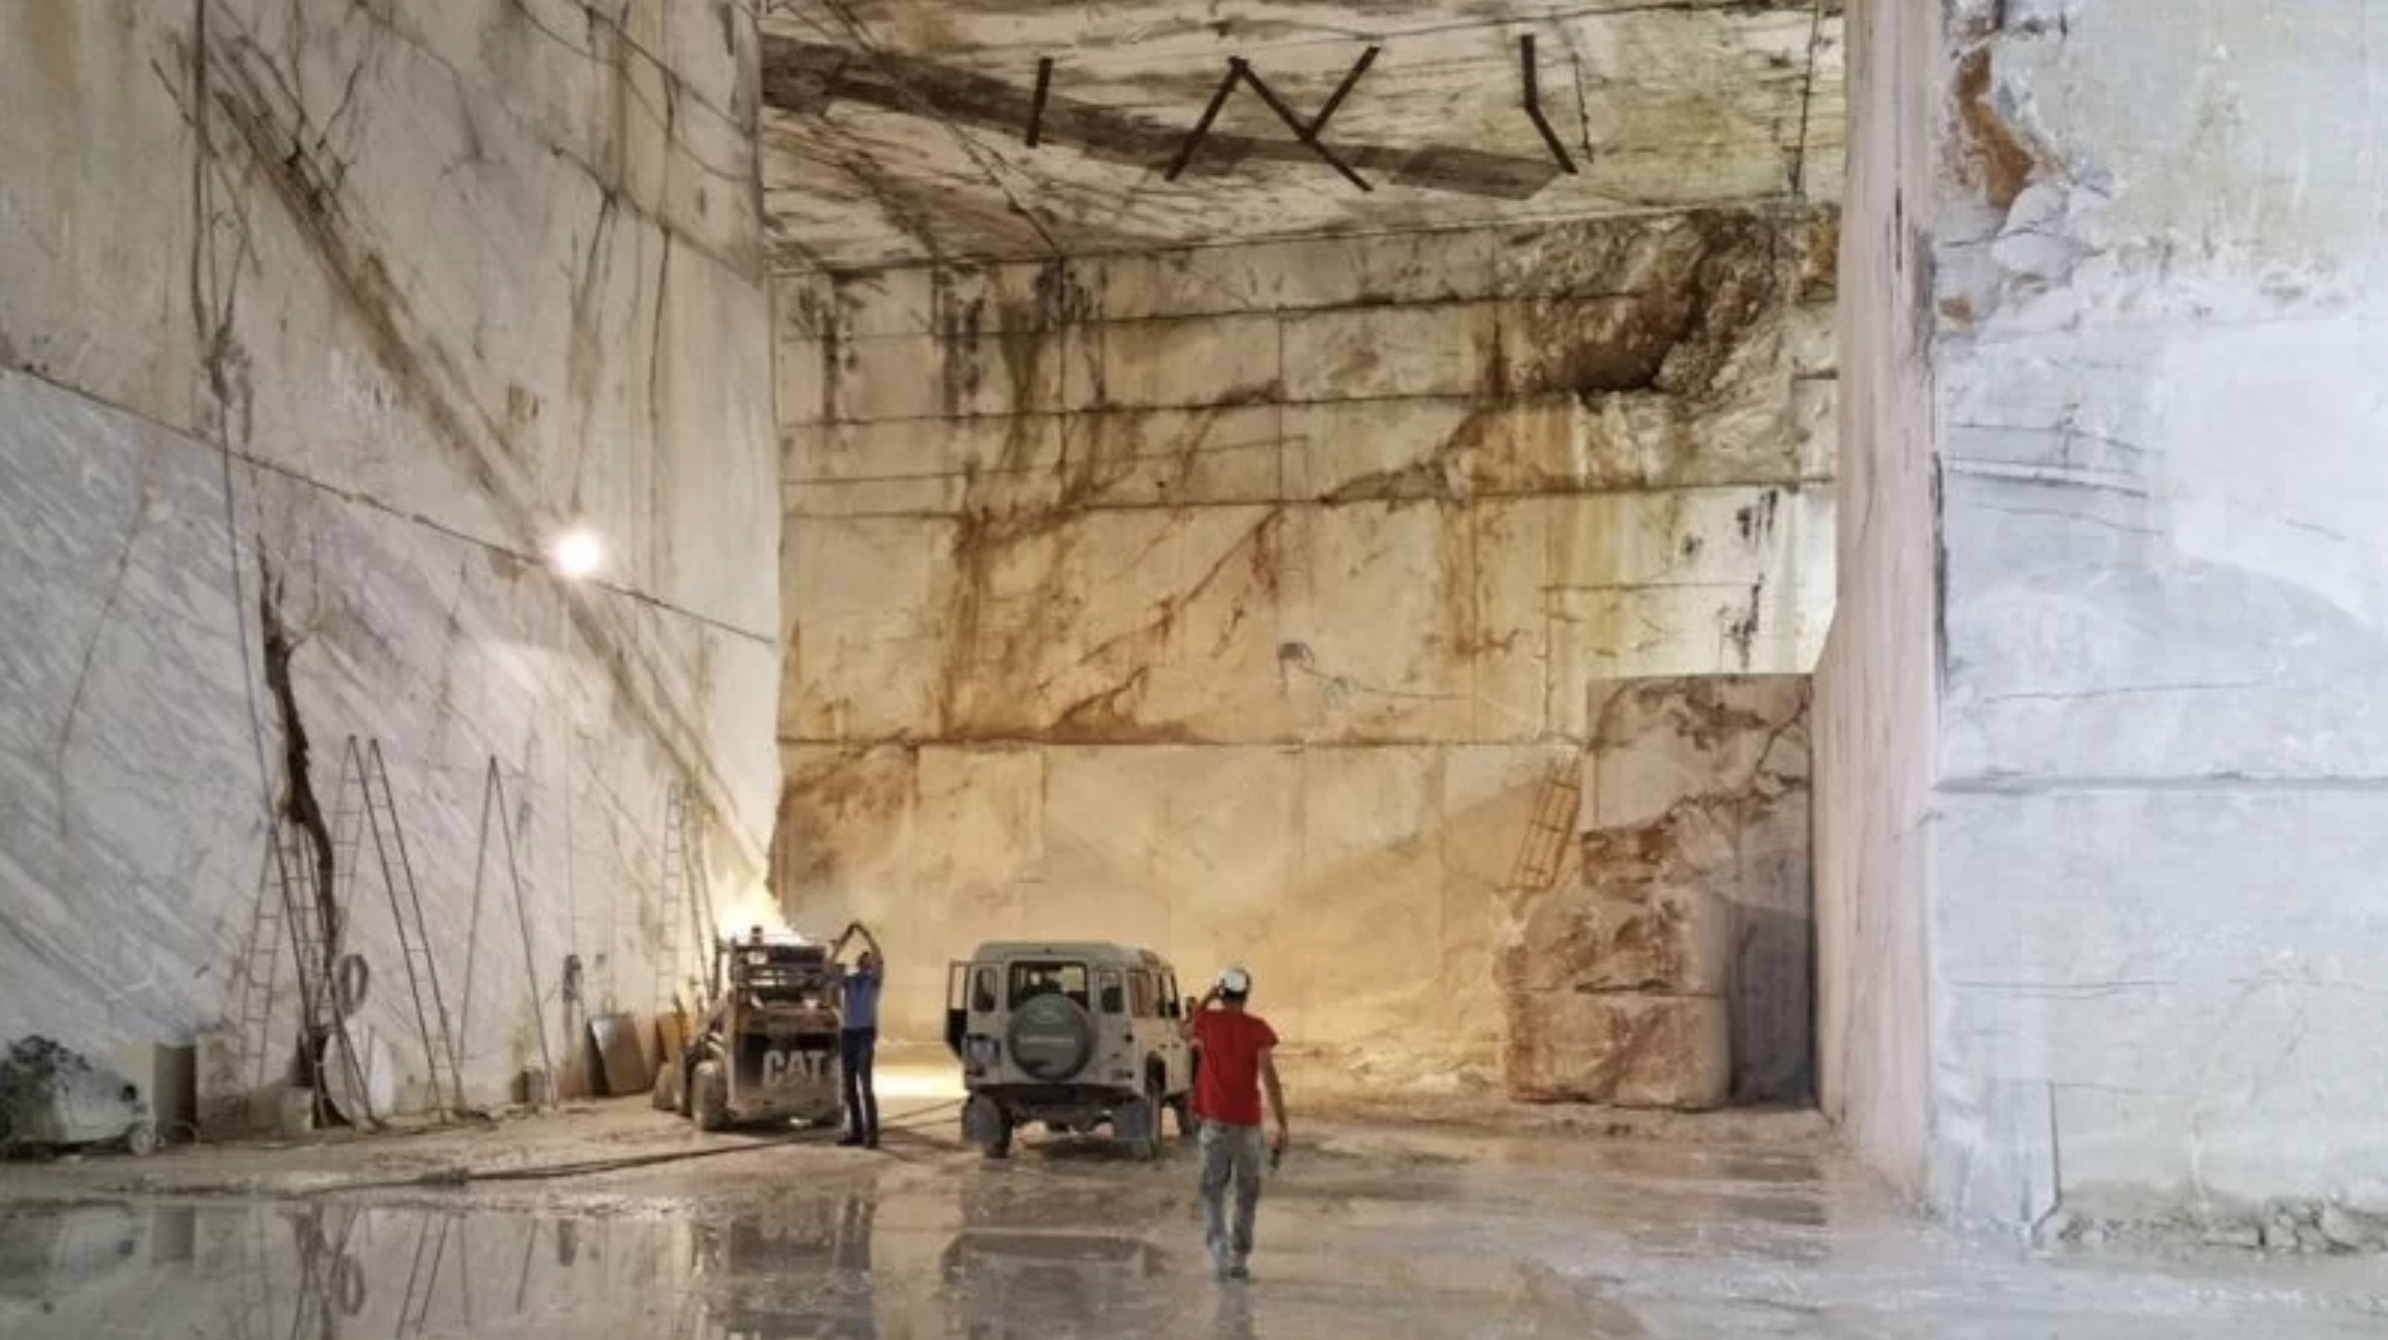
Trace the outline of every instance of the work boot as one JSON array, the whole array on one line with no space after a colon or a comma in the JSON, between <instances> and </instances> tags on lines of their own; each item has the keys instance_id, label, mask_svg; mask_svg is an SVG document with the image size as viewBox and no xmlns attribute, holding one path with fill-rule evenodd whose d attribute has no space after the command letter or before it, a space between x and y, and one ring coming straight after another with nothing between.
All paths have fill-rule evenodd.
<instances>
[{"instance_id":1,"label":"work boot","mask_svg":"<svg viewBox=\"0 0 2388 1340\"><path fill-rule=\"evenodd\" d=\"M858 1133L850 1132L836 1142L838 1147L845 1148L860 1147L864 1142L864 1138Z\"/></svg>"},{"instance_id":2,"label":"work boot","mask_svg":"<svg viewBox=\"0 0 2388 1340\"><path fill-rule=\"evenodd\" d=\"M862 1139L864 1147L875 1150L879 1148L880 1140L878 1131L874 1130Z\"/></svg>"}]
</instances>

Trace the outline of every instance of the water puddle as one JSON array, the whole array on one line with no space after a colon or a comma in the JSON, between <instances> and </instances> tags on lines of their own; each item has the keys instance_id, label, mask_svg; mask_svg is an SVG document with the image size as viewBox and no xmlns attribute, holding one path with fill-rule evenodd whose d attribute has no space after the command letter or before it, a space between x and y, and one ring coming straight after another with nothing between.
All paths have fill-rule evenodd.
<instances>
[{"instance_id":1,"label":"water puddle","mask_svg":"<svg viewBox=\"0 0 2388 1340\"><path fill-rule=\"evenodd\" d=\"M1264 1205L1253 1283L1223 1286L1207 1271L1187 1177L1028 1164L831 1187L799 1178L714 1213L701 1197L527 1213L470 1200L399 1205L303 1199L0 1203L0 1335L13 1340L385 1340L390 1337L588 1340L1065 1340L1103 1335L1152 1340L1428 1340L1635 1340L1668 1336L1927 1337L2215 1340L2243 1335L2375 1336L2387 1318L2369 1262L2270 1263L2226 1257L2152 1262L2090 1257L2048 1259L1952 1238L1911 1222L1845 1211L1811 1184L1705 1162L1670 1186L1652 1168L1569 1181L1540 1168L1452 1181L1449 1168L1388 1163L1368 1177L1323 1160L1310 1187L1293 1174Z\"/></svg>"}]
</instances>

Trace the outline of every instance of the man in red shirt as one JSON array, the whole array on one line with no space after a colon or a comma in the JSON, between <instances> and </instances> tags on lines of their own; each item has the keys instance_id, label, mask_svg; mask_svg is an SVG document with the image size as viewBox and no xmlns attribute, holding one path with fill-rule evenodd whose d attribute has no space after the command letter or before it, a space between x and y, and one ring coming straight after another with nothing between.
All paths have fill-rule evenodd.
<instances>
[{"instance_id":1,"label":"man in red shirt","mask_svg":"<svg viewBox=\"0 0 2388 1340\"><path fill-rule=\"evenodd\" d=\"M1273 1053L1279 1039L1266 1021L1246 1009L1252 982L1246 969L1227 968L1181 1025L1181 1032L1198 1050L1192 1111L1199 1122L1200 1180L1207 1243L1216 1271L1226 1278L1246 1279L1260 1185L1263 1114L1260 1095L1264 1087L1276 1130L1268 1147L1281 1154L1288 1141L1286 1113ZM1232 1224L1224 1202L1231 1181L1235 1192Z\"/></svg>"}]
</instances>

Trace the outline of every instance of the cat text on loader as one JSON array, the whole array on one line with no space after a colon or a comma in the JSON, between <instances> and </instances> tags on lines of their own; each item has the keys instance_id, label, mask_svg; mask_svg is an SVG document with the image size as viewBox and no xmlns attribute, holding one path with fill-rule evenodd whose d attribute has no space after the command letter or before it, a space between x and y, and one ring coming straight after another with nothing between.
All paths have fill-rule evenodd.
<instances>
[{"instance_id":1,"label":"cat text on loader","mask_svg":"<svg viewBox=\"0 0 2388 1340\"><path fill-rule=\"evenodd\" d=\"M675 1106L707 1131L756 1122L796 1119L812 1124L836 1120L842 1108L838 1050L841 1016L837 1004L836 971L827 946L790 937L765 938L758 934L742 942L726 938L716 943L710 1008L665 1081L676 1080Z\"/></svg>"}]
</instances>

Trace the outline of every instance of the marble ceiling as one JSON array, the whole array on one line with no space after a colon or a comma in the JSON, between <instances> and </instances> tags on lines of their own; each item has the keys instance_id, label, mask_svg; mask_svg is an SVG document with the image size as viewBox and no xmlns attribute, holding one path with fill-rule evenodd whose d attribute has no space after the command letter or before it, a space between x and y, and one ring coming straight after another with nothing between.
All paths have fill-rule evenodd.
<instances>
[{"instance_id":1,"label":"marble ceiling","mask_svg":"<svg viewBox=\"0 0 2388 1340\"><path fill-rule=\"evenodd\" d=\"M1411 231L1838 196L1843 140L1842 0L1385 0L1115 0L765 0L761 59L765 214L781 269L855 269L910 261L1024 259L1290 237ZM1526 69L1532 68L1539 117L1528 112Z\"/></svg>"}]
</instances>

